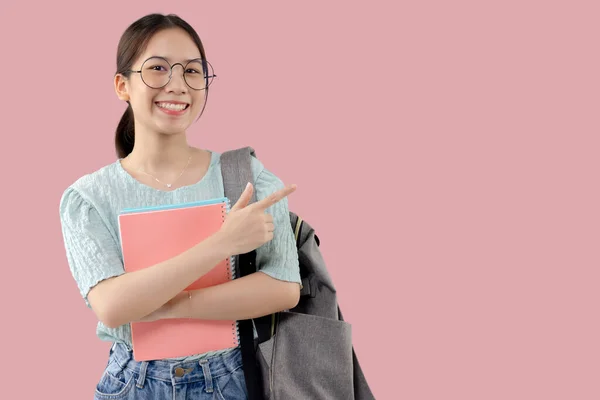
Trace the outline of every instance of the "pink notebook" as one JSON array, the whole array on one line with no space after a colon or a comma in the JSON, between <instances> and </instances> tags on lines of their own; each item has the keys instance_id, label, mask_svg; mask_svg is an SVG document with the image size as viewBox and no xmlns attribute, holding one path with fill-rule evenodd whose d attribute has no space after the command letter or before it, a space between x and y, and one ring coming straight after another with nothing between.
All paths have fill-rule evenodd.
<instances>
[{"instance_id":1,"label":"pink notebook","mask_svg":"<svg viewBox=\"0 0 600 400\"><path fill-rule=\"evenodd\" d=\"M123 210L119 217L119 225L124 265L126 272L133 272L153 265L173 257L192 247L220 229L229 208L228 198L220 198L206 201L176 205ZM237 347L239 343L239 334L235 320L222 320L212 321L186 318L131 323L132 339L134 357L135 361L144 361L187 356L205 352ZM198 289L227 282L234 278L234 271L228 258L221 262L210 271L189 286L187 290Z\"/></svg>"}]
</instances>

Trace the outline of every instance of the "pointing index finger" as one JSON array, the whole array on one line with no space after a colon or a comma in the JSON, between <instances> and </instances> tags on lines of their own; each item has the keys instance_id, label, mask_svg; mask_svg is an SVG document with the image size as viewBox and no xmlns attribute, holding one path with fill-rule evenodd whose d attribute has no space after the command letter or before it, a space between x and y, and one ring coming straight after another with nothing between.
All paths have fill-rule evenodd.
<instances>
[{"instance_id":1,"label":"pointing index finger","mask_svg":"<svg viewBox=\"0 0 600 400\"><path fill-rule=\"evenodd\" d=\"M259 208L265 211L269 207L275 204L295 191L297 186L294 184L288 186L273 193L267 197L253 204L254 208Z\"/></svg>"}]
</instances>

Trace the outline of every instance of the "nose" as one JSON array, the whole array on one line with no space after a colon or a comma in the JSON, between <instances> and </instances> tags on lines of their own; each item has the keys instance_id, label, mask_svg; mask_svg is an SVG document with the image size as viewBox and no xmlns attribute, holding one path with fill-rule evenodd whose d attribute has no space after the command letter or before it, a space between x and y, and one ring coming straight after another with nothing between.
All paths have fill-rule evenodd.
<instances>
[{"instance_id":1,"label":"nose","mask_svg":"<svg viewBox=\"0 0 600 400\"><path fill-rule=\"evenodd\" d=\"M168 92L183 93L187 93L187 85L184 79L184 72L185 72L183 64L175 63L171 68L171 78L169 82L165 87ZM177 66L181 66L181 73L178 72Z\"/></svg>"}]
</instances>

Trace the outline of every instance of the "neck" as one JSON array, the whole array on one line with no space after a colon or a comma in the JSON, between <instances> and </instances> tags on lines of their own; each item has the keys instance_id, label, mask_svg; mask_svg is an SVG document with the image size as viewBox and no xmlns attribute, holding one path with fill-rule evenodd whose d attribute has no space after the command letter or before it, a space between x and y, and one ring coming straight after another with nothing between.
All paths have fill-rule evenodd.
<instances>
[{"instance_id":1,"label":"neck","mask_svg":"<svg viewBox=\"0 0 600 400\"><path fill-rule=\"evenodd\" d=\"M136 169L140 169L146 172L151 173L155 172L162 173L180 170L187 163L189 158L192 153L192 149L187 142L185 133L171 135L157 134L152 135L136 134L134 147L131 153L127 157L129 165Z\"/></svg>"}]
</instances>

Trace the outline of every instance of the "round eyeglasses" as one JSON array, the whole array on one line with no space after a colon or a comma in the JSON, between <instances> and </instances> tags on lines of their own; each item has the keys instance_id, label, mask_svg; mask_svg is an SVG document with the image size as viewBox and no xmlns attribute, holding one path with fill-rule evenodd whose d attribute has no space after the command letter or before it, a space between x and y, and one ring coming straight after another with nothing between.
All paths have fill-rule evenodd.
<instances>
[{"instance_id":1,"label":"round eyeglasses","mask_svg":"<svg viewBox=\"0 0 600 400\"><path fill-rule=\"evenodd\" d=\"M176 65L181 65L183 69L183 76L186 83L191 89L198 90L206 89L212 82L214 77L213 68L209 62L200 58L188 61L187 64L175 63L171 65L167 60L161 57L154 56L147 59L142 65L140 70L129 70L129 72L135 73L139 73L143 82L149 87L155 89L159 89L166 86L170 81L172 77L173 69Z\"/></svg>"}]
</instances>

